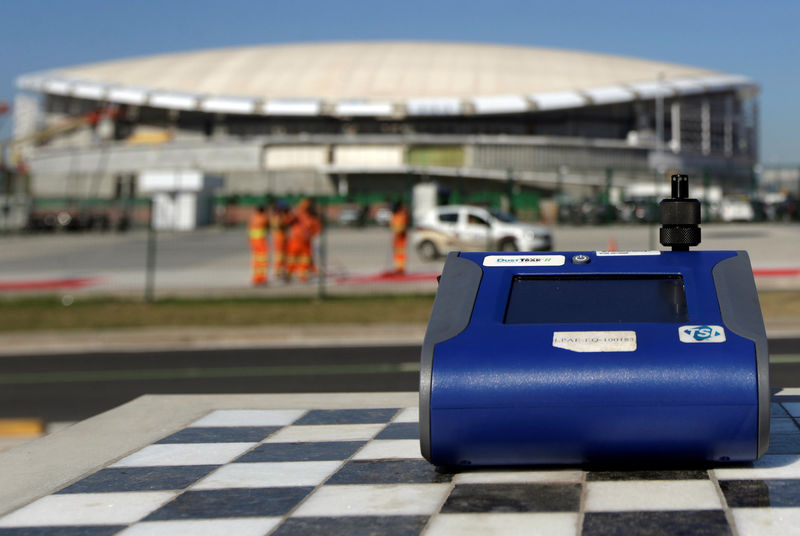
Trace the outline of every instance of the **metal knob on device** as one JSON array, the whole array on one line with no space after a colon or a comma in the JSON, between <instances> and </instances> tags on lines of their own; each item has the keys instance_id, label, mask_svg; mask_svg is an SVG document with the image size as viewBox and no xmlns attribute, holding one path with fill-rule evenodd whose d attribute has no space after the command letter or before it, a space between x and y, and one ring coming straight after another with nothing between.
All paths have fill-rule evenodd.
<instances>
[{"instance_id":1,"label":"metal knob on device","mask_svg":"<svg viewBox=\"0 0 800 536\"><path fill-rule=\"evenodd\" d=\"M671 175L671 197L661 201L659 207L661 228L660 229L660 242L663 246L672 247L672 251L688 251L690 246L697 246L701 240L701 231L699 225L701 218L701 206L699 201L688 197L688 175Z\"/></svg>"}]
</instances>

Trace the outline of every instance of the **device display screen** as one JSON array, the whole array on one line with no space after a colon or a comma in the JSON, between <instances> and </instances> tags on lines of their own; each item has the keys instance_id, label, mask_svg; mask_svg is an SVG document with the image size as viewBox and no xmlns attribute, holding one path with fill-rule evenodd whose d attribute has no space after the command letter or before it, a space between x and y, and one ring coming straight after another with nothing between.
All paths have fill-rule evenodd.
<instances>
[{"instance_id":1,"label":"device display screen","mask_svg":"<svg viewBox=\"0 0 800 536\"><path fill-rule=\"evenodd\" d=\"M683 279L680 275L625 275L590 275L516 276L513 280L504 322L510 324L604 323L688 323L688 314Z\"/></svg>"}]
</instances>

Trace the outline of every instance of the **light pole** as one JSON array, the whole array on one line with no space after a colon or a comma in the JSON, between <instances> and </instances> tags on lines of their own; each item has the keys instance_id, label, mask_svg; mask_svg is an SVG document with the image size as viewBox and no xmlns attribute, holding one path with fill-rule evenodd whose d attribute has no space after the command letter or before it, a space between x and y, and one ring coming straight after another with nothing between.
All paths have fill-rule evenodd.
<instances>
[{"instance_id":1,"label":"light pole","mask_svg":"<svg viewBox=\"0 0 800 536\"><path fill-rule=\"evenodd\" d=\"M664 112L663 91L664 72L660 72L657 79L655 97L655 125L656 129L655 150L654 197L654 202L657 202L659 181L664 172L663 157ZM650 226L649 241L649 249L654 250L657 248L657 219Z\"/></svg>"}]
</instances>

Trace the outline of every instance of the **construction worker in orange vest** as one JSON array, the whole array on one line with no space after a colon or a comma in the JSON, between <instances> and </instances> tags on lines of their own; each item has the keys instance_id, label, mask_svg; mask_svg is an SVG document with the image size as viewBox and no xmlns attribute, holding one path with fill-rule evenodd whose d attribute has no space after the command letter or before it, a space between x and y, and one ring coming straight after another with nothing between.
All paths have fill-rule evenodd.
<instances>
[{"instance_id":1,"label":"construction worker in orange vest","mask_svg":"<svg viewBox=\"0 0 800 536\"><path fill-rule=\"evenodd\" d=\"M253 285L267 285L267 280L268 260L269 250L267 242L267 219L264 206L258 206L250 216L248 226L248 235L252 257L252 275L251 280Z\"/></svg>"},{"instance_id":2,"label":"construction worker in orange vest","mask_svg":"<svg viewBox=\"0 0 800 536\"><path fill-rule=\"evenodd\" d=\"M274 210L270 212L269 219L269 225L272 244L273 267L275 278L287 279L287 236L292 220L292 215L287 204L280 200L275 206Z\"/></svg>"},{"instance_id":3,"label":"construction worker in orange vest","mask_svg":"<svg viewBox=\"0 0 800 536\"><path fill-rule=\"evenodd\" d=\"M288 263L288 271L290 276L296 276L300 282L308 282L309 272L312 268L312 240L321 230L321 225L310 200L304 197L299 203L295 210L293 221L289 230L287 259Z\"/></svg>"},{"instance_id":4,"label":"construction worker in orange vest","mask_svg":"<svg viewBox=\"0 0 800 536\"><path fill-rule=\"evenodd\" d=\"M393 234L393 242L392 246L393 250L394 274L404 274L406 269L407 255L406 256L407 233L409 225L409 216L407 208L400 200L392 206L392 216L389 224Z\"/></svg>"}]
</instances>

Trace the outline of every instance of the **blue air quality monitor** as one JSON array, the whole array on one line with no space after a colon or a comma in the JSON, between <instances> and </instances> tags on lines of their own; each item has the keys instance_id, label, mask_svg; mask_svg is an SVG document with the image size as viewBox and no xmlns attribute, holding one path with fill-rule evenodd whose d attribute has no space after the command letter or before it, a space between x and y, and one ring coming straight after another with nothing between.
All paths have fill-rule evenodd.
<instances>
[{"instance_id":1,"label":"blue air quality monitor","mask_svg":"<svg viewBox=\"0 0 800 536\"><path fill-rule=\"evenodd\" d=\"M688 178L676 175L672 177L673 197L661 202L661 243L674 251L617 252L613 251L556 252L544 254L451 253L446 261L422 349L420 383L420 438L423 457L438 466L588 463L638 460L749 461L759 457L767 450L769 433L769 389L767 341L749 258L745 251L687 251L700 242L700 212L698 200L688 199Z\"/></svg>"}]
</instances>

